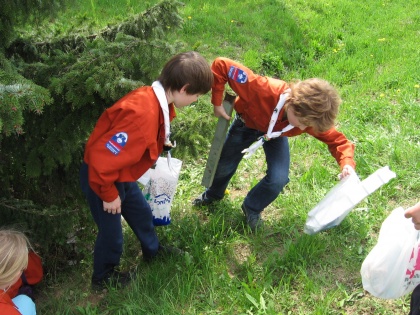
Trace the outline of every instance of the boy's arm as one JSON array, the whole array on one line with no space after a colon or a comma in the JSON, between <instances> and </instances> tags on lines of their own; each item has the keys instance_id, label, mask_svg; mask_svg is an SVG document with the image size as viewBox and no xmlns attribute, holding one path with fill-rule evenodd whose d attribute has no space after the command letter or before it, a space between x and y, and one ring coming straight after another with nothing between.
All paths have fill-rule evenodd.
<instances>
[{"instance_id":1,"label":"boy's arm","mask_svg":"<svg viewBox=\"0 0 420 315\"><path fill-rule=\"evenodd\" d=\"M119 194L116 199L111 202L109 202L103 201L103 210L109 213L116 214L122 213L121 212L121 200Z\"/></svg>"},{"instance_id":2,"label":"boy's arm","mask_svg":"<svg viewBox=\"0 0 420 315\"><path fill-rule=\"evenodd\" d=\"M225 86L228 81L227 70L228 66L227 61L230 61L225 58L219 57L214 60L211 66L211 69L213 73L214 79L211 91L211 102L214 106L223 108L222 104L224 91L225 91ZM216 114L216 108L215 109L215 116Z\"/></svg>"},{"instance_id":3,"label":"boy's arm","mask_svg":"<svg viewBox=\"0 0 420 315\"><path fill-rule=\"evenodd\" d=\"M261 93L258 79L260 76L256 75L250 69L243 65L230 59L222 57L217 57L214 61L211 66L214 78L212 89L212 93L211 102L214 106L218 107L222 105L223 97L225 89L225 85L228 84L235 94L242 98L251 93L256 91L251 91L253 88ZM250 81L254 81L254 84L250 85Z\"/></svg>"},{"instance_id":4,"label":"boy's arm","mask_svg":"<svg viewBox=\"0 0 420 315\"><path fill-rule=\"evenodd\" d=\"M100 198L105 202L109 203L118 202L119 193L114 183L117 179L120 171L124 168L134 164L142 157L147 148L147 140L144 136L147 132L140 132L144 129L139 128L136 122L130 119L125 119L111 130L110 130L88 148L89 164L89 183L91 187ZM113 151L110 142L115 134L120 131L126 132L128 136L127 143L117 151ZM117 205L110 205L109 210L117 209Z\"/></svg>"},{"instance_id":5,"label":"boy's arm","mask_svg":"<svg viewBox=\"0 0 420 315\"><path fill-rule=\"evenodd\" d=\"M339 176L340 180L350 175L356 170L353 169L355 168L347 164L342 168L341 174Z\"/></svg>"},{"instance_id":6,"label":"boy's arm","mask_svg":"<svg viewBox=\"0 0 420 315\"><path fill-rule=\"evenodd\" d=\"M214 106L214 116L217 117L221 117L227 120L230 120L231 118L232 117L228 115L224 107L225 106Z\"/></svg>"},{"instance_id":7,"label":"boy's arm","mask_svg":"<svg viewBox=\"0 0 420 315\"><path fill-rule=\"evenodd\" d=\"M413 206L409 207L405 212L405 217L408 218L412 218L412 221L416 230L420 230L420 202L419 202Z\"/></svg>"},{"instance_id":8,"label":"boy's arm","mask_svg":"<svg viewBox=\"0 0 420 315\"><path fill-rule=\"evenodd\" d=\"M345 137L345 135L334 128L332 128L326 132L320 133L315 133L308 130L309 135L310 134L319 140L327 144L329 150L331 154L336 160L340 167L344 172L348 171L348 167L355 169L356 165L354 159L354 155L355 145Z\"/></svg>"}]
</instances>

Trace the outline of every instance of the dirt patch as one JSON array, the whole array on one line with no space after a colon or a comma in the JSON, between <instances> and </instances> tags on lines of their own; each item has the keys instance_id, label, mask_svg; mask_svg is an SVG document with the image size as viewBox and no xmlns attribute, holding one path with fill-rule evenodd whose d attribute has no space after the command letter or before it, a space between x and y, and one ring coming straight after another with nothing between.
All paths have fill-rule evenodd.
<instances>
[{"instance_id":1,"label":"dirt patch","mask_svg":"<svg viewBox=\"0 0 420 315\"><path fill-rule=\"evenodd\" d=\"M231 278L233 278L236 276L241 265L247 261L252 252L249 244L239 243L233 245L232 254L232 259L229 260L228 265L228 273Z\"/></svg>"}]
</instances>

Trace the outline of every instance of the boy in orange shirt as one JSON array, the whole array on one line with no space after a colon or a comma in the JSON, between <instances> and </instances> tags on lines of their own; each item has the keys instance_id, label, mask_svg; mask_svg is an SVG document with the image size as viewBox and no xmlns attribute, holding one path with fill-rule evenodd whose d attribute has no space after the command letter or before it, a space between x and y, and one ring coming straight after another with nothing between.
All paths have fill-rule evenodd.
<instances>
[{"instance_id":1,"label":"boy in orange shirt","mask_svg":"<svg viewBox=\"0 0 420 315\"><path fill-rule=\"evenodd\" d=\"M131 92L119 100L101 115L86 145L83 163L80 174L82 189L87 198L93 218L99 229L94 250L94 262L92 280L92 288L100 290L110 285L125 284L130 281L131 276L115 270L119 264L123 246L123 238L121 220L121 214L140 241L144 260L151 260L159 254L174 253L176 249L160 245L153 225L151 209L138 186L137 181L156 161L162 152L171 148L170 133L170 122L175 116L175 108L181 108L190 104L209 91L213 82L213 75L207 62L198 52L185 52L172 57L165 65L158 79L150 86L141 87Z\"/></svg>"},{"instance_id":2,"label":"boy in orange shirt","mask_svg":"<svg viewBox=\"0 0 420 315\"><path fill-rule=\"evenodd\" d=\"M267 166L266 175L248 193L242 205L242 210L245 215L248 224L253 231L262 226L261 212L271 203L275 200L289 180L290 156L289 152L288 137L296 136L303 133L307 133L327 144L329 150L341 168L341 178L348 175L355 169L354 152L354 145L341 133L334 128L334 123L341 101L336 91L328 82L318 79L310 79L292 84L288 84L284 81L254 74L250 69L230 59L220 57L215 60L211 67L214 77L214 83L212 87L212 102L216 116L230 119L221 105L226 83L237 95L234 105L236 116L229 129L221 154L212 185L192 203L196 206L208 205L223 198L226 189L239 164L243 157L248 158L262 145L265 153Z\"/></svg>"}]
</instances>

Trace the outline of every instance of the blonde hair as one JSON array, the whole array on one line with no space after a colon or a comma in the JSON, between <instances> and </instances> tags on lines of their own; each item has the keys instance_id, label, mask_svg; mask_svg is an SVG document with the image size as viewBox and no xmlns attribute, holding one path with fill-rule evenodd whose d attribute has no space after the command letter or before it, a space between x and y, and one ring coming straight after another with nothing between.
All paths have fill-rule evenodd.
<instances>
[{"instance_id":1,"label":"blonde hair","mask_svg":"<svg viewBox=\"0 0 420 315\"><path fill-rule=\"evenodd\" d=\"M13 230L0 229L0 287L5 287L9 285L12 285L18 272L27 268L28 262L28 251L31 246L27 237L21 232Z\"/></svg>"},{"instance_id":2,"label":"blonde hair","mask_svg":"<svg viewBox=\"0 0 420 315\"><path fill-rule=\"evenodd\" d=\"M322 132L326 131L334 126L336 117L337 117L339 105L341 104L341 99L334 87L331 84L324 80L316 78L312 78L303 81L299 81L290 85L291 91L289 99L287 103L292 109L299 121L306 126L314 128L315 131Z\"/></svg>"}]
</instances>

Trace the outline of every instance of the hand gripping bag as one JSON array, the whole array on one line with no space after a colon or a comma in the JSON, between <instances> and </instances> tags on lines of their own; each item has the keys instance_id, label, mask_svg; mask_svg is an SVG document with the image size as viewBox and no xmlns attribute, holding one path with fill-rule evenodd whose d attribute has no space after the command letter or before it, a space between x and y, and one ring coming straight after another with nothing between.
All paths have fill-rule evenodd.
<instances>
[{"instance_id":1,"label":"hand gripping bag","mask_svg":"<svg viewBox=\"0 0 420 315\"><path fill-rule=\"evenodd\" d=\"M181 160L174 158L169 158L159 157L154 168L149 169L138 181L144 185L143 193L152 210L153 218L153 222L155 226L169 225L171 221L170 210L175 193L182 164Z\"/></svg>"},{"instance_id":2,"label":"hand gripping bag","mask_svg":"<svg viewBox=\"0 0 420 315\"><path fill-rule=\"evenodd\" d=\"M383 299L395 299L403 296L411 292L420 282L419 232L414 227L412 220L404 217L404 209L400 207L393 210L382 224L377 243L369 253L362 264L360 272L364 289L374 296Z\"/></svg>"}]
</instances>

